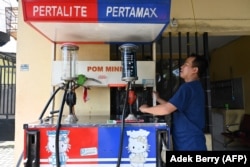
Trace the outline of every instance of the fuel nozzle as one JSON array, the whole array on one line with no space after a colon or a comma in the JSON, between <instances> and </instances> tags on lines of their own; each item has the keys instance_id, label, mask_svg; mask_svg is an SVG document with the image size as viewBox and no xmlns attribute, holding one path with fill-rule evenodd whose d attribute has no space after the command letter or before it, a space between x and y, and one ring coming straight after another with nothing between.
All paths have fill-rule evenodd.
<instances>
[{"instance_id":1,"label":"fuel nozzle","mask_svg":"<svg viewBox=\"0 0 250 167\"><path fill-rule=\"evenodd\" d=\"M128 104L130 105L134 105L132 104L136 101L137 95L136 97L135 91L130 88L128 98Z\"/></svg>"},{"instance_id":2,"label":"fuel nozzle","mask_svg":"<svg viewBox=\"0 0 250 167\"><path fill-rule=\"evenodd\" d=\"M132 109L132 105L133 105L137 98L135 91L131 88L131 86L130 84L128 95L129 112L129 114L126 118L125 120L137 120L137 119L134 114Z\"/></svg>"}]
</instances>

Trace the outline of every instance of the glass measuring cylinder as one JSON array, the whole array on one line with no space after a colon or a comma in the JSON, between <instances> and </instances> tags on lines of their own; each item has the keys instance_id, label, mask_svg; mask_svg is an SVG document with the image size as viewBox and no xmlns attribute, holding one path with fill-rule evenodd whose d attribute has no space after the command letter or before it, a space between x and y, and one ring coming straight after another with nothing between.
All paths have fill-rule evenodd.
<instances>
[{"instance_id":1,"label":"glass measuring cylinder","mask_svg":"<svg viewBox=\"0 0 250 167\"><path fill-rule=\"evenodd\" d=\"M137 74L137 68L136 55L136 51L138 47L136 45L132 44L124 44L120 46L119 49L121 51L122 75L122 80L125 81L134 81L138 79Z\"/></svg>"},{"instance_id":2,"label":"glass measuring cylinder","mask_svg":"<svg viewBox=\"0 0 250 167\"><path fill-rule=\"evenodd\" d=\"M61 46L62 56L62 77L61 75L62 80L63 80L67 81L76 79L77 75L76 73L77 68L76 64L78 53L79 47L77 45L70 43L66 43Z\"/></svg>"}]
</instances>

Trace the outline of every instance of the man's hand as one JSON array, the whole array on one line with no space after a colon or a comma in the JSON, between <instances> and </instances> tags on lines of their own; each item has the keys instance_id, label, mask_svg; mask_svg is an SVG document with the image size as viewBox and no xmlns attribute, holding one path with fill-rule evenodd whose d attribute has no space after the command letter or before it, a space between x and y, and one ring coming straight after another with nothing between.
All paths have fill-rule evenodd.
<instances>
[{"instance_id":1,"label":"man's hand","mask_svg":"<svg viewBox=\"0 0 250 167\"><path fill-rule=\"evenodd\" d=\"M148 108L148 105L146 104L144 104L140 106L139 110L144 113L145 112L144 109Z\"/></svg>"}]
</instances>

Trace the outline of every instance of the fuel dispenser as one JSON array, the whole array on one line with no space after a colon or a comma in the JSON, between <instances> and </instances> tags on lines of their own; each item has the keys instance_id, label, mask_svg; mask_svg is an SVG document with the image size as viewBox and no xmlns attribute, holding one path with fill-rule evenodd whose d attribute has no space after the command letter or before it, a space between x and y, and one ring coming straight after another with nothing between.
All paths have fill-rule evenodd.
<instances>
[{"instance_id":1,"label":"fuel dispenser","mask_svg":"<svg viewBox=\"0 0 250 167\"><path fill-rule=\"evenodd\" d=\"M124 167L165 167L164 160L164 150L170 150L170 132L169 128L165 122L153 121L146 121L138 110L139 106L145 101L149 103L153 101L150 94L151 88L143 86L143 79L148 80L154 80L154 72L151 71L155 66L154 62L136 62L136 56L137 46L133 44L129 43L120 46L121 56L122 59L121 64L110 63L119 69L112 71L112 76L118 74L118 78L107 75L98 76L92 73L86 73L86 69L81 68L83 74L78 74L76 66L77 53L79 49L77 45L70 43L65 43L61 48L63 58L62 62L57 60L53 62L53 74L63 73L62 77L53 76L52 81L52 85L56 85L55 90L49 99L37 121L23 124L24 132L24 145L23 158L24 166L29 167L117 167L121 166ZM48 1L40 0L22 0L23 14L24 21L50 41L56 44L69 41L74 42L96 44L120 43L126 41L140 43L147 43L155 41L161 36L163 31L167 26L170 20L170 13L171 1L167 0L148 1L142 4L140 0L128 1L124 0L116 1L102 1L52 0ZM86 87L86 80L92 80L98 82L90 86L98 86L99 81L93 78L98 78L102 81L101 85L108 89L112 86L118 85L124 85L123 81L125 81L126 88L121 91L124 96L120 103L122 111L118 111L119 118L111 119L110 115L106 114L106 109L97 113L102 113L107 115L75 115L74 107L77 103L75 90L80 87ZM58 110L53 108L49 115L45 117L45 114L56 95L61 89L62 93L62 100ZM131 8L130 13L131 17L123 16L118 18L108 10L123 12L127 7ZM140 68L147 64L152 68L144 68L147 72L141 71L137 74L137 64ZM140 10L134 13L134 9L143 9L143 14L150 17L135 17L142 14ZM43 15L45 5L51 14ZM122 72L122 76L119 84L111 79L119 80L120 72ZM70 108L67 113L63 114L64 106ZM87 77L84 74L95 77L91 78ZM85 64L89 65L89 61L84 61ZM95 107L99 101L90 107ZM98 111L103 109L98 105ZM144 74L150 71L149 76ZM152 17L148 15L151 10ZM101 52L93 52L98 55ZM137 85L138 81L142 85ZM100 100L104 99L100 95ZM53 14L52 9L56 11ZM105 73L106 71L97 71ZM62 71L58 68L62 67Z\"/></svg>"},{"instance_id":2,"label":"fuel dispenser","mask_svg":"<svg viewBox=\"0 0 250 167\"><path fill-rule=\"evenodd\" d=\"M137 46L133 44L124 44L119 47L119 48L121 52L122 76L122 80L127 82L127 89L126 96L124 102L124 106L122 114L121 134L120 141L120 147L118 159L117 167L120 167L121 162L123 145L124 135L124 128L125 124L128 120L130 122L132 121L139 122L135 116L133 112L133 110L132 106L135 102L137 98L136 93L132 88L135 83L136 80L138 80L137 71L136 54ZM157 130L156 134L157 142L157 151L158 149L156 160L157 158L156 165L158 167L159 167L163 166L166 162L166 158L165 153L167 149L167 141L166 136L170 136L168 135L166 130ZM129 109L129 113L127 117L125 118L126 105L128 105Z\"/></svg>"},{"instance_id":3,"label":"fuel dispenser","mask_svg":"<svg viewBox=\"0 0 250 167\"><path fill-rule=\"evenodd\" d=\"M128 93L127 91L128 97L125 99L127 99L129 106L129 114L126 119L129 120L136 120L136 119L132 110L132 106L136 100L136 96L135 92L132 88L132 84L135 83L136 80L138 80L137 71L136 52L136 50L139 48L135 45L131 44L125 44L121 46L120 45L119 49L121 52L121 56L122 74L122 80L128 82L127 89Z\"/></svg>"},{"instance_id":4,"label":"fuel dispenser","mask_svg":"<svg viewBox=\"0 0 250 167\"><path fill-rule=\"evenodd\" d=\"M133 107L139 108L138 99L149 95L143 93L151 91L145 91L145 86L139 94L135 84L138 79L137 72L136 52L137 46L132 44L125 44L120 47L122 58L121 64L122 68L122 80L127 82L125 95L120 121L114 120L109 120L107 116L103 122L103 118L92 118L91 121L86 117L76 117L74 110L76 103L76 96L75 91L78 87L83 86L88 79L99 83L99 81L93 78L89 78L82 74L77 74L76 67L77 52L79 47L73 44L66 44L62 45L61 49L63 54L62 77L63 83L56 89L48 101L39 118L38 122L28 124L24 124L25 135L24 152L23 154L24 166L28 167L32 166L37 167L41 166L48 167L72 167L76 166L89 167L103 167L107 166L112 167L127 167L136 166L159 167L166 166L165 161L166 157L164 153L170 149L170 131L168 126L163 122L145 122L140 119ZM64 92L59 110L50 112L51 115L44 118L45 112L59 90L63 90ZM69 108L69 114L64 118L63 112L65 103Z\"/></svg>"},{"instance_id":5,"label":"fuel dispenser","mask_svg":"<svg viewBox=\"0 0 250 167\"><path fill-rule=\"evenodd\" d=\"M100 83L101 82L93 78L88 78L82 74L77 74L76 67L77 56L79 48L78 46L72 43L65 43L61 46L62 58L62 74L61 78L64 82L56 89L50 98L42 112L39 118L41 124L47 124L49 120L53 124L54 114L58 114L58 116L55 134L55 150L54 154L55 154L53 162L54 166L56 165L57 167L61 166L60 159L60 148L59 143L61 124L63 113L65 102L69 108L69 115L65 118L65 122L69 123L76 123L78 120L74 110L74 107L76 103L76 95L75 91L78 87L83 86L85 82L89 79L96 82ZM24 154L24 166L28 167L33 166L35 167L40 166L40 157L39 151L40 153L40 131L35 128L35 130L27 130L25 138L26 142L26 148ZM65 91L64 92L61 105L59 110L52 111L50 112L51 116L49 117L43 118L50 104L55 97L55 95L61 90ZM29 125L24 123L24 129L29 129Z\"/></svg>"}]
</instances>

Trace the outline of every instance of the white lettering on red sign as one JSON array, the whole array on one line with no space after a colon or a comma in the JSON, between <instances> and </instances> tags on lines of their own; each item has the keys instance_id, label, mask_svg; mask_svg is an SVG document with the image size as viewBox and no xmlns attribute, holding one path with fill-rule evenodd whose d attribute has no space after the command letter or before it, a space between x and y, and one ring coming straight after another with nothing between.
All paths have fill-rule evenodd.
<instances>
[{"instance_id":1,"label":"white lettering on red sign","mask_svg":"<svg viewBox=\"0 0 250 167\"><path fill-rule=\"evenodd\" d=\"M46 17L50 16L53 17L87 17L87 7L85 6L33 6L33 16Z\"/></svg>"},{"instance_id":2,"label":"white lettering on red sign","mask_svg":"<svg viewBox=\"0 0 250 167\"><path fill-rule=\"evenodd\" d=\"M119 17L126 18L158 18L157 14L156 13L156 8L138 7L133 7L127 6L122 7L114 6L107 6L106 11L106 16Z\"/></svg>"},{"instance_id":3,"label":"white lettering on red sign","mask_svg":"<svg viewBox=\"0 0 250 167\"><path fill-rule=\"evenodd\" d=\"M122 67L120 66L106 66L105 68L102 66L87 66L87 72L91 72L89 71L94 72L104 72L105 69L105 72L121 72L122 71Z\"/></svg>"}]
</instances>

